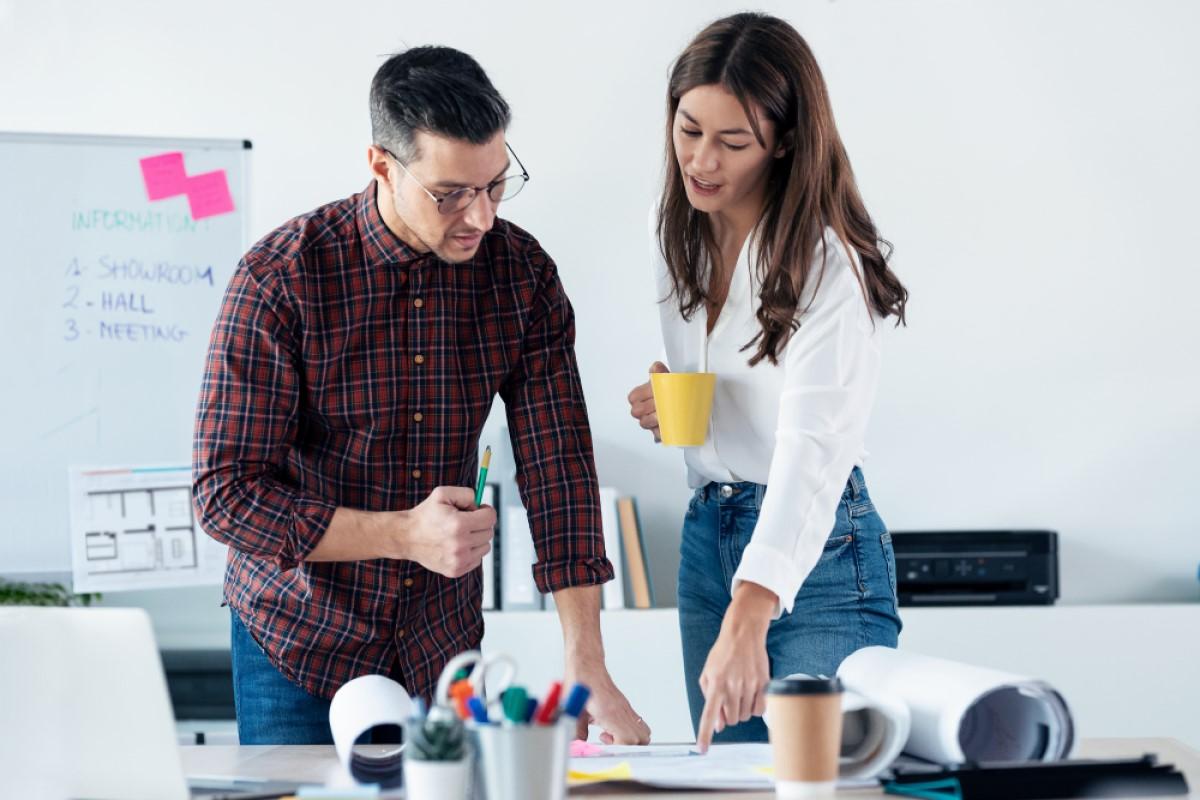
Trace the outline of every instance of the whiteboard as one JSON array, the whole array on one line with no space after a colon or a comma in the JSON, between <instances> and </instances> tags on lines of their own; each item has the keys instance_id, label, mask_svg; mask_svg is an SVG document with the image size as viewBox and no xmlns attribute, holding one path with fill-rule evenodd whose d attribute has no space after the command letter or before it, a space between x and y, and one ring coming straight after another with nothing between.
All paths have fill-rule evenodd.
<instances>
[{"instance_id":1,"label":"whiteboard","mask_svg":"<svg viewBox=\"0 0 1200 800\"><path fill-rule=\"evenodd\" d=\"M0 399L0 573L70 571L68 469L74 465L190 464L192 424L210 331L225 287L247 244L247 188L250 142L239 140L201 140L0 133L0 273L5 283L0 295L0 361L4 376Z\"/></svg>"}]
</instances>

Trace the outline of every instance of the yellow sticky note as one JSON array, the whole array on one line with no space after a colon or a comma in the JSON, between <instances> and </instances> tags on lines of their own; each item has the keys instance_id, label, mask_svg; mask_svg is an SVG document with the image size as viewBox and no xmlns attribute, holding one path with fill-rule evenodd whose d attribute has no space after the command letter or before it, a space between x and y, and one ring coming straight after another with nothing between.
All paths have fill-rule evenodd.
<instances>
[{"instance_id":1,"label":"yellow sticky note","mask_svg":"<svg viewBox=\"0 0 1200 800\"><path fill-rule=\"evenodd\" d=\"M568 782L573 783L590 783L632 779L632 771L629 763L624 761L608 769L594 772L587 772L571 769L568 773Z\"/></svg>"}]
</instances>

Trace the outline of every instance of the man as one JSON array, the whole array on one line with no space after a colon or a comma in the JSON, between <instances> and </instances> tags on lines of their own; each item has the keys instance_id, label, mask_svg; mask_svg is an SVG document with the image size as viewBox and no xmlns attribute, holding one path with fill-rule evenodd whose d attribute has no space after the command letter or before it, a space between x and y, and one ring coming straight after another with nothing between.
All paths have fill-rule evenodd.
<instances>
[{"instance_id":1,"label":"man","mask_svg":"<svg viewBox=\"0 0 1200 800\"><path fill-rule=\"evenodd\" d=\"M445 661L482 639L480 562L490 551L495 509L475 507L473 490L480 433L496 393L505 401L521 487L539 560L532 570L540 591L553 592L564 635L566 678L591 686L590 716L616 742L645 743L650 732L606 673L599 626L599 585L614 576L604 551L590 433L574 352L574 315L552 261L529 234L496 216L498 204L519 191L529 176L505 141L510 109L474 59L450 48L421 47L393 56L378 70L369 92L374 144L367 150L372 182L364 192L298 217L272 232L247 253L230 282L213 331L197 415L194 449L194 501L205 531L231 548L223 592L231 611L234 684L241 743L329 743L328 700L345 681L364 674L390 674L412 694L430 698Z\"/></svg>"}]
</instances>

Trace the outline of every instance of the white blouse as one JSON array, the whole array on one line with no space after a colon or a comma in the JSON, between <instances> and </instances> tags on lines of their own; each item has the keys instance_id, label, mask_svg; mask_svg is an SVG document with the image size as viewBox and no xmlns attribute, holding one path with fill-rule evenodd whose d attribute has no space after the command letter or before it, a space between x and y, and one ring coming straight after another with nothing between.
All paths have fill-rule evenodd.
<instances>
[{"instance_id":1,"label":"white blouse","mask_svg":"<svg viewBox=\"0 0 1200 800\"><path fill-rule=\"evenodd\" d=\"M707 443L684 451L690 487L712 482L751 481L768 486L753 535L733 579L731 590L744 580L769 588L779 598L776 615L790 612L799 589L819 559L835 523L836 508L853 467L863 464L865 432L877 385L881 359L882 320L869 307L859 280L858 254L843 245L831 228L826 229L800 309L813 300L774 366L765 359L752 368L747 364L755 349L741 350L760 330L756 314L760 281L753 273L753 232L743 247L732 276L728 296L711 334L706 334L707 314L703 306L685 323L673 297L659 304L667 366L673 371L711 371L718 375ZM659 300L670 295L671 281L652 228L652 257ZM818 288L816 284L824 249L825 268Z\"/></svg>"}]
</instances>

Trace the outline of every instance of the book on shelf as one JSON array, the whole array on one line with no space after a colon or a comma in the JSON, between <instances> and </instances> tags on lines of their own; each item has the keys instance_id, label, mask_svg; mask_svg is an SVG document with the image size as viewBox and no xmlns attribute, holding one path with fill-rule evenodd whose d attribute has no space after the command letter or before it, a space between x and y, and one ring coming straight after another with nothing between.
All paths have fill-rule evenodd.
<instances>
[{"instance_id":1,"label":"book on shelf","mask_svg":"<svg viewBox=\"0 0 1200 800\"><path fill-rule=\"evenodd\" d=\"M483 609L488 610L553 610L555 606L551 595L542 596L538 591L531 572L536 556L526 510L518 501L500 505L500 487L489 484L485 489L484 503L498 508L497 528L490 553L483 565ZM601 518L606 555L614 567L614 578L601 587L602 606L606 609L650 608L654 606L653 588L648 569L644 537L634 497L620 497L615 488L603 487L599 490Z\"/></svg>"},{"instance_id":2,"label":"book on shelf","mask_svg":"<svg viewBox=\"0 0 1200 800\"><path fill-rule=\"evenodd\" d=\"M641 527L635 499L630 496L618 499L618 515L622 539L624 546L624 567L631 593L634 608L648 609L654 606L652 584L647 567L643 533Z\"/></svg>"},{"instance_id":3,"label":"book on shelf","mask_svg":"<svg viewBox=\"0 0 1200 800\"><path fill-rule=\"evenodd\" d=\"M503 515L504 536L501 545L500 575L502 610L538 610L542 608L542 597L534 583L532 567L536 560L536 554L532 539L526 509L519 503L508 504Z\"/></svg>"},{"instance_id":4,"label":"book on shelf","mask_svg":"<svg viewBox=\"0 0 1200 800\"><path fill-rule=\"evenodd\" d=\"M625 608L625 585L623 565L621 533L619 518L617 489L602 486L599 491L601 518L606 556L612 564L614 571L614 579L602 585L602 606L607 609Z\"/></svg>"}]
</instances>

